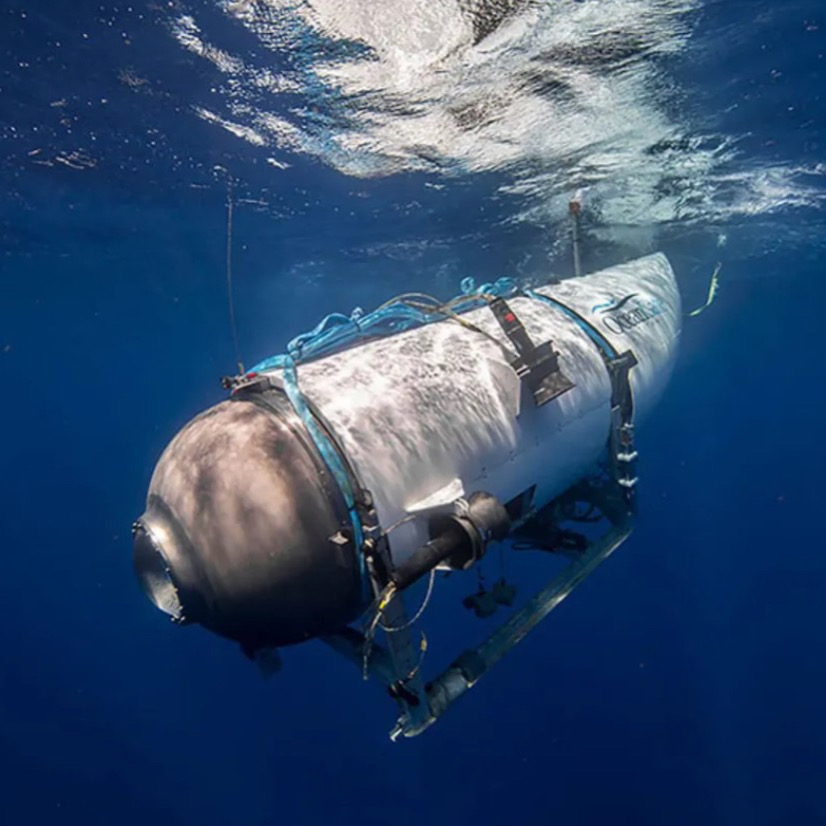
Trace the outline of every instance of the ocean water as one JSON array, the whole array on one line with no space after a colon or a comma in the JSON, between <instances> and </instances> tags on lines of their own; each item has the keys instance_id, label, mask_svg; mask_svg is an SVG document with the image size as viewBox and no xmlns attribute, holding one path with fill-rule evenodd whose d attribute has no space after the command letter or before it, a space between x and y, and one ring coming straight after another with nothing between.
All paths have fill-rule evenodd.
<instances>
[{"instance_id":1,"label":"ocean water","mask_svg":"<svg viewBox=\"0 0 826 826\"><path fill-rule=\"evenodd\" d=\"M826 824L825 560L820 511L826 490L826 375L822 337L826 281L826 15L820 1L717 0L236 0L232 2L6 2L0 8L0 537L0 822L11 824L388 824ZM656 410L640 429L640 517L632 538L435 726L417 739L389 742L396 707L378 686L317 642L285 650L283 671L266 681L234 646L198 628L175 628L143 597L132 572L130 524L141 513L151 470L171 436L194 414L225 397L218 379L235 368L226 286L227 202L232 201L234 294L240 351L247 365L276 352L326 314L373 307L407 289L451 297L465 275L484 282L505 275L533 284L572 272L568 199L583 192L583 264L588 271L662 249L674 265L686 310L702 305L719 264L719 292L708 310L685 321L676 372ZM422 620L434 648L474 626L454 599L435 600Z\"/></svg>"}]
</instances>

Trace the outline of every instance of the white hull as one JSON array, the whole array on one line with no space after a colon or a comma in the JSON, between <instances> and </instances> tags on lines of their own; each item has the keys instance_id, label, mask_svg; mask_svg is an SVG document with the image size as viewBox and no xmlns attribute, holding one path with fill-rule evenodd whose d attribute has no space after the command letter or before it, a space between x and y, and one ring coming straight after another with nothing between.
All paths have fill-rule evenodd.
<instances>
[{"instance_id":1,"label":"white hull","mask_svg":"<svg viewBox=\"0 0 826 826\"><path fill-rule=\"evenodd\" d=\"M611 385L601 352L580 325L561 310L536 299L520 297L507 300L537 346L550 339L559 355L559 367L576 387L538 408L497 346L484 336L452 321L438 322L298 366L298 383L303 394L327 420L366 488L372 492L383 528L477 490L485 490L504 503L536 484L535 504L545 504L593 469L608 440ZM672 369L681 325L681 303L674 275L666 256L658 254L536 290L567 305L594 326L621 353L631 349L639 362L630 372L637 421L649 411L661 393ZM391 551L397 564L427 539L427 519L413 518L391 533ZM513 349L488 307L466 313L463 317ZM630 295L620 308L611 309Z\"/></svg>"}]
</instances>

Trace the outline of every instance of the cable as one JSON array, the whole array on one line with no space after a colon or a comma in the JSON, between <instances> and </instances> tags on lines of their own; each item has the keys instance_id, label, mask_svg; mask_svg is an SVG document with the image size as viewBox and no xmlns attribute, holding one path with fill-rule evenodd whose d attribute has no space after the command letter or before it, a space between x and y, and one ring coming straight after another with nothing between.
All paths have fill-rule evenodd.
<instances>
[{"instance_id":1,"label":"cable","mask_svg":"<svg viewBox=\"0 0 826 826\"><path fill-rule=\"evenodd\" d=\"M407 523L417 518L417 514L408 514L408 515L400 519L384 531L384 533L386 536L398 528Z\"/></svg>"},{"instance_id":2,"label":"cable","mask_svg":"<svg viewBox=\"0 0 826 826\"><path fill-rule=\"evenodd\" d=\"M376 308L375 312L385 309L398 302L405 303L409 300L424 300L431 303L435 307L439 307L443 304L435 297L425 293L413 292L409 292L395 296Z\"/></svg>"},{"instance_id":3,"label":"cable","mask_svg":"<svg viewBox=\"0 0 826 826\"><path fill-rule=\"evenodd\" d=\"M454 321L463 327L486 338L496 345L505 355L508 360L512 359L514 355L499 339L473 324L467 321L451 309L448 304L439 306L437 312ZM412 303L410 305L417 309L422 309L422 307Z\"/></svg>"},{"instance_id":4,"label":"cable","mask_svg":"<svg viewBox=\"0 0 826 826\"><path fill-rule=\"evenodd\" d=\"M436 570L434 567L430 573L428 587L423 601L420 607L414 616L403 625L394 627L386 626L379 621L380 627L387 633L396 633L408 629L418 621L426 609L431 597L435 579Z\"/></svg>"},{"instance_id":5,"label":"cable","mask_svg":"<svg viewBox=\"0 0 826 826\"><path fill-rule=\"evenodd\" d=\"M375 613L364 635L363 660L363 679L368 679L369 667L369 661L377 628L381 627L386 633L397 633L409 629L420 619L427 607L432 595L435 580L436 568L431 569L427 591L421 605L413 617L400 626L386 626L381 621L384 612L398 592L393 583L388 584L377 599ZM417 664L409 676L413 675L418 668Z\"/></svg>"}]
</instances>

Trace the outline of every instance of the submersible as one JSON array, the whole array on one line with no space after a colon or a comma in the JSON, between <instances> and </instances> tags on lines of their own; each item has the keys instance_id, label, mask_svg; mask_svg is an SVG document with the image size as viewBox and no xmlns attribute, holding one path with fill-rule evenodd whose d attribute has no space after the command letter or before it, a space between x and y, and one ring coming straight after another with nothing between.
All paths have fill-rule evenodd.
<instances>
[{"instance_id":1,"label":"submersible","mask_svg":"<svg viewBox=\"0 0 826 826\"><path fill-rule=\"evenodd\" d=\"M401 296L372 313L328 317L314 330L290 343L288 350L225 382L229 397L186 424L163 452L151 478L146 509L134 526L134 563L139 580L152 602L178 623L195 623L237 642L250 657L319 637L385 683L402 711L393 734L414 735L426 728L629 534L636 508L637 460L633 428L657 401L671 373L680 332L680 298L672 269L664 254L657 254L527 291L506 280L480 286L464 283L462 295L446 303L416 295ZM402 597L409 584L436 570L466 570L480 560L491 542L527 536L541 549L566 552L570 565L480 645L461 653L445 672L426 682ZM563 527L566 518L576 519L578 502L604 517L606 530L588 537ZM387 630L385 647L374 639L379 627Z\"/></svg>"}]
</instances>

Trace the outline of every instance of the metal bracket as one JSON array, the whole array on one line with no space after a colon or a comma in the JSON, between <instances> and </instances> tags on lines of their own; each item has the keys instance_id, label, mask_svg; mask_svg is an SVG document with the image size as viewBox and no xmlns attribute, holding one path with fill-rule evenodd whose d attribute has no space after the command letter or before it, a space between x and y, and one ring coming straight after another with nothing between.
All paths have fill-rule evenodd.
<instances>
[{"instance_id":1,"label":"metal bracket","mask_svg":"<svg viewBox=\"0 0 826 826\"><path fill-rule=\"evenodd\" d=\"M489 302L489 306L500 326L517 352L517 356L510 364L521 380L527 383L532 392L536 405L541 406L566 392L575 386L573 382L561 372L558 361L559 353L553 350L551 340L535 347L523 325L506 301L498 297Z\"/></svg>"},{"instance_id":2,"label":"metal bracket","mask_svg":"<svg viewBox=\"0 0 826 826\"><path fill-rule=\"evenodd\" d=\"M638 480L636 473L636 461L638 454L634 446L633 399L631 391L629 375L630 371L638 362L632 351L629 350L615 358L606 360L612 387L611 408L611 427L609 441L609 457L611 476L622 489L629 515L636 513L636 487Z\"/></svg>"}]
</instances>

